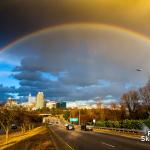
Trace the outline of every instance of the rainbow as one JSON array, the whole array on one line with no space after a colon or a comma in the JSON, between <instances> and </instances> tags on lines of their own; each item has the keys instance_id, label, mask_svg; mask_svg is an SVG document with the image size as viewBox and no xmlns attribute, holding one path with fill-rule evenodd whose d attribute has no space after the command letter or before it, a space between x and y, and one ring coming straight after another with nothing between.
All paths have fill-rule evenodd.
<instances>
[{"instance_id":1,"label":"rainbow","mask_svg":"<svg viewBox=\"0 0 150 150\"><path fill-rule=\"evenodd\" d=\"M94 29L109 29L113 31L120 32L128 34L133 37L137 39L143 40L145 42L150 42L150 38L146 36L144 36L144 35L137 32L135 32L131 30L124 28L114 25L107 24L91 23L71 23L67 24L62 24L49 27L45 28L40 30L24 36L10 43L1 49L2 51L7 50L24 41L28 39L36 36L45 32L51 32L61 30L68 29L77 28L81 29L87 27L85 28Z\"/></svg>"}]
</instances>

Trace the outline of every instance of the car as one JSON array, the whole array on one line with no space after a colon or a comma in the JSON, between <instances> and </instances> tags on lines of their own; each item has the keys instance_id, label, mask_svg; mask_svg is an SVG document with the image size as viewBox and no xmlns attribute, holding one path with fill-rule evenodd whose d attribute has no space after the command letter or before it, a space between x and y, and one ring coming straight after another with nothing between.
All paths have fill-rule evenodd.
<instances>
[{"instance_id":1,"label":"car","mask_svg":"<svg viewBox=\"0 0 150 150\"><path fill-rule=\"evenodd\" d=\"M66 124L68 125L64 125L66 126L66 130L75 130L75 129L73 124Z\"/></svg>"},{"instance_id":2,"label":"car","mask_svg":"<svg viewBox=\"0 0 150 150\"><path fill-rule=\"evenodd\" d=\"M82 128L80 129L86 131L86 124L84 124L82 123L80 127Z\"/></svg>"},{"instance_id":3,"label":"car","mask_svg":"<svg viewBox=\"0 0 150 150\"><path fill-rule=\"evenodd\" d=\"M47 123L50 125L53 125L53 123L51 122Z\"/></svg>"},{"instance_id":4,"label":"car","mask_svg":"<svg viewBox=\"0 0 150 150\"><path fill-rule=\"evenodd\" d=\"M92 127L91 123L87 122L88 123L82 123L81 126L81 130L88 131L92 131L93 129L93 125Z\"/></svg>"},{"instance_id":5,"label":"car","mask_svg":"<svg viewBox=\"0 0 150 150\"><path fill-rule=\"evenodd\" d=\"M86 128L88 131L92 131L93 129L93 125L89 122L86 123Z\"/></svg>"},{"instance_id":6,"label":"car","mask_svg":"<svg viewBox=\"0 0 150 150\"><path fill-rule=\"evenodd\" d=\"M16 130L17 129L17 125L16 124L12 124L11 127L11 129Z\"/></svg>"}]
</instances>

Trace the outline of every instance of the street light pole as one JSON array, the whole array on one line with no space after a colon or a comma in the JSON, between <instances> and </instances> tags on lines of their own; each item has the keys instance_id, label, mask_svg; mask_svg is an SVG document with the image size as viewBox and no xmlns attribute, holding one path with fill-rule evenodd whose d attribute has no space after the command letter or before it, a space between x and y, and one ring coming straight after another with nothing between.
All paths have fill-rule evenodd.
<instances>
[{"instance_id":1,"label":"street light pole","mask_svg":"<svg viewBox=\"0 0 150 150\"><path fill-rule=\"evenodd\" d=\"M79 126L80 124L80 107L79 109Z\"/></svg>"}]
</instances>

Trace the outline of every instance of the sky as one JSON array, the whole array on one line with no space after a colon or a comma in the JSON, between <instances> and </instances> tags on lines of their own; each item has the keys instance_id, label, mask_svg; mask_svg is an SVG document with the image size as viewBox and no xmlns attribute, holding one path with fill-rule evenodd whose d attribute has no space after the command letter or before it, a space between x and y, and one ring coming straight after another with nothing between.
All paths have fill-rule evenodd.
<instances>
[{"instance_id":1,"label":"sky","mask_svg":"<svg viewBox=\"0 0 150 150\"><path fill-rule=\"evenodd\" d=\"M4 101L10 96L17 98L27 97L30 93L35 96L38 91L44 91L46 99L75 100L91 100L104 99L105 102L118 101L123 93L129 90L138 88L142 86L147 82L150 71L150 38L149 40L150 32L149 26L150 24L150 0L144 0L71 0L40 0L36 1L32 0L1 0L0 5L0 92L0 101ZM138 67L144 68L142 72L137 72L136 69Z\"/></svg>"}]
</instances>

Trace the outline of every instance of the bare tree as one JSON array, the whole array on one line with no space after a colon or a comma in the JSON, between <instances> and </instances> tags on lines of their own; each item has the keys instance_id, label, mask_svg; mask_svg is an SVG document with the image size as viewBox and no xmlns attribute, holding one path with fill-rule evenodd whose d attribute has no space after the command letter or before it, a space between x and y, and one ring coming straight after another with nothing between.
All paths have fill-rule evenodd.
<instances>
[{"instance_id":1,"label":"bare tree","mask_svg":"<svg viewBox=\"0 0 150 150\"><path fill-rule=\"evenodd\" d=\"M125 105L129 112L129 114L131 118L135 118L136 116L135 115L137 114L135 114L139 106L139 101L140 99L138 91L132 90L133 91L129 91L129 92L122 95L121 99L122 101Z\"/></svg>"},{"instance_id":2,"label":"bare tree","mask_svg":"<svg viewBox=\"0 0 150 150\"><path fill-rule=\"evenodd\" d=\"M140 96L142 103L147 111L150 113L150 85L149 87L148 85L144 87L139 89Z\"/></svg>"},{"instance_id":3,"label":"bare tree","mask_svg":"<svg viewBox=\"0 0 150 150\"><path fill-rule=\"evenodd\" d=\"M30 113L23 111L20 110L16 111L16 119L20 125L20 126L23 134L25 132L27 128L30 130L32 125L32 114L28 114Z\"/></svg>"},{"instance_id":4,"label":"bare tree","mask_svg":"<svg viewBox=\"0 0 150 150\"><path fill-rule=\"evenodd\" d=\"M6 143L8 143L8 141L9 131L14 120L14 116L13 111L5 109L1 109L0 112L0 124L3 129L4 129L6 136Z\"/></svg>"},{"instance_id":5,"label":"bare tree","mask_svg":"<svg viewBox=\"0 0 150 150\"><path fill-rule=\"evenodd\" d=\"M113 102L111 102L110 105L110 109L112 110L116 110L117 108L117 103Z\"/></svg>"}]
</instances>

